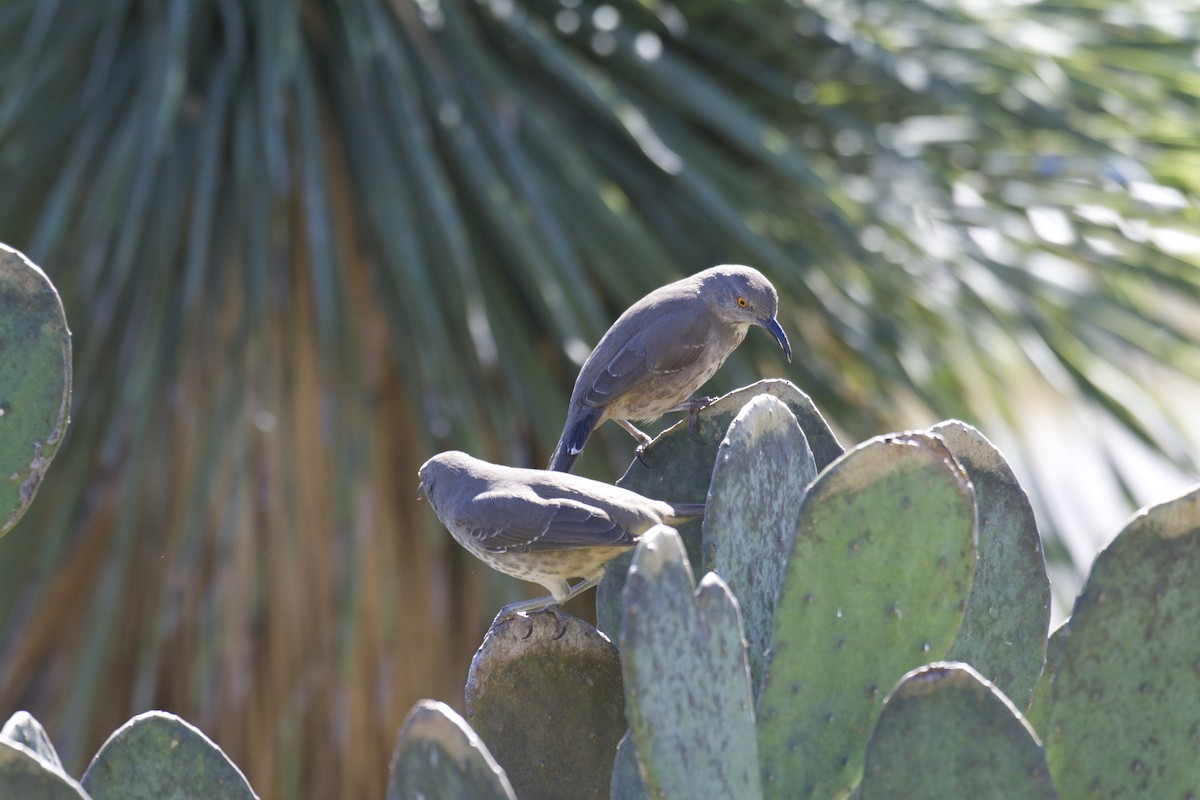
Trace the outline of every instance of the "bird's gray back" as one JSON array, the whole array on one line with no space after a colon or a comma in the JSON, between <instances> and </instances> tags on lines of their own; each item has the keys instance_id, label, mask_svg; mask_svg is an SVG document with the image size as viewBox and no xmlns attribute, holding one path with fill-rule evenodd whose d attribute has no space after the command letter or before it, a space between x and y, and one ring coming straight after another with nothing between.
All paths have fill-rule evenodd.
<instances>
[{"instance_id":1,"label":"bird's gray back","mask_svg":"<svg viewBox=\"0 0 1200 800\"><path fill-rule=\"evenodd\" d=\"M614 485L567 473L499 465L470 457L458 457L454 478L445 492L439 491L429 498L440 514L453 515L482 495L511 497L515 502L536 497L545 500L570 500L594 506L602 510L622 526L635 528L657 524L672 513L672 506L668 503L652 499Z\"/></svg>"},{"instance_id":2,"label":"bird's gray back","mask_svg":"<svg viewBox=\"0 0 1200 800\"><path fill-rule=\"evenodd\" d=\"M623 527L639 532L655 524L659 524L672 515L673 507L669 503L653 499L614 485L567 473L522 469L522 479L541 497L581 502L601 509L612 519Z\"/></svg>"},{"instance_id":3,"label":"bird's gray back","mask_svg":"<svg viewBox=\"0 0 1200 800\"><path fill-rule=\"evenodd\" d=\"M671 285L669 292L653 293L628 310L609 330L597 345L582 369L573 391L572 407L604 408L605 416L620 419L655 419L693 394L715 371L745 336L746 327L719 324L706 303L691 287Z\"/></svg>"}]
</instances>

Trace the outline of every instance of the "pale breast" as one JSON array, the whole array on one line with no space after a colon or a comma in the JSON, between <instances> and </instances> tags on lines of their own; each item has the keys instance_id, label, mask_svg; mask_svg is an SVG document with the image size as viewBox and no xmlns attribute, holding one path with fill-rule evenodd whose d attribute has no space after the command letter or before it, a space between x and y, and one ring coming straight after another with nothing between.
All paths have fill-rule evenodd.
<instances>
[{"instance_id":1,"label":"pale breast","mask_svg":"<svg viewBox=\"0 0 1200 800\"><path fill-rule=\"evenodd\" d=\"M610 560L632 546L614 546L610 547L590 547L540 551L532 553L493 553L472 547L473 554L490 567L513 577L533 582L541 582L545 579L555 580L592 577Z\"/></svg>"},{"instance_id":2,"label":"pale breast","mask_svg":"<svg viewBox=\"0 0 1200 800\"><path fill-rule=\"evenodd\" d=\"M692 396L711 378L746 335L746 328L728 330L725 335L709 343L699 358L683 369L673 372L654 375L614 400L609 406L607 416L612 418L642 421L651 421L660 417Z\"/></svg>"}]
</instances>

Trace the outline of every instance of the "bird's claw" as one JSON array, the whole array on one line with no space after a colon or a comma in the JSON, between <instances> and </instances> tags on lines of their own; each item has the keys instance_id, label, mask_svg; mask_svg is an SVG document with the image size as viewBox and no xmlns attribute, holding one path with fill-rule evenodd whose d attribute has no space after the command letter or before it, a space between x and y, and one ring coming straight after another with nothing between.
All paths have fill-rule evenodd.
<instances>
[{"instance_id":1,"label":"bird's claw","mask_svg":"<svg viewBox=\"0 0 1200 800\"><path fill-rule=\"evenodd\" d=\"M566 634L569 623L562 614L558 606L554 605L545 609L550 612L554 617L558 625L558 632L550 639L553 641L560 639Z\"/></svg>"},{"instance_id":2,"label":"bird's claw","mask_svg":"<svg viewBox=\"0 0 1200 800\"><path fill-rule=\"evenodd\" d=\"M709 405L713 402L713 398L709 397L701 397L693 400L689 403L688 412L688 433L693 442L699 445L704 445L705 443L699 436L699 412Z\"/></svg>"},{"instance_id":3,"label":"bird's claw","mask_svg":"<svg viewBox=\"0 0 1200 800\"><path fill-rule=\"evenodd\" d=\"M528 614L522 611L513 611L505 614L493 623L494 628L507 622L521 618L527 623L527 628L525 634L519 637L522 640L529 639L533 632L533 620Z\"/></svg>"},{"instance_id":4,"label":"bird's claw","mask_svg":"<svg viewBox=\"0 0 1200 800\"><path fill-rule=\"evenodd\" d=\"M635 457L642 465L648 469L652 468L649 462L647 461L645 453L648 443L641 443L635 449Z\"/></svg>"},{"instance_id":5,"label":"bird's claw","mask_svg":"<svg viewBox=\"0 0 1200 800\"><path fill-rule=\"evenodd\" d=\"M522 641L527 640L533 635L535 623L532 616L524 611L513 611L500 618L494 625L499 625L519 618L525 621L526 627L524 634L519 636ZM555 618L557 631L551 638L552 642L558 640L566 634L569 624L557 604L548 606L540 610L549 613Z\"/></svg>"}]
</instances>

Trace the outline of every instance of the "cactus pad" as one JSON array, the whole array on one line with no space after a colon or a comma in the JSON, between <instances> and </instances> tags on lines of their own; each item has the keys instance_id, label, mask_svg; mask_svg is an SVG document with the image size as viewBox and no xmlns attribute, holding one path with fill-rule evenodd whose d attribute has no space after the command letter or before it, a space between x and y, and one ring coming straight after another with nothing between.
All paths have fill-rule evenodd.
<instances>
[{"instance_id":1,"label":"cactus pad","mask_svg":"<svg viewBox=\"0 0 1200 800\"><path fill-rule=\"evenodd\" d=\"M82 787L65 773L58 755L42 725L27 711L15 712L0 730L0 798L24 798L44 800L77 800L88 797Z\"/></svg>"},{"instance_id":2,"label":"cactus pad","mask_svg":"<svg viewBox=\"0 0 1200 800\"><path fill-rule=\"evenodd\" d=\"M641 776L636 753L630 733L626 732L619 743L613 765L609 796L610 800L645 800L648 796Z\"/></svg>"},{"instance_id":3,"label":"cactus pad","mask_svg":"<svg viewBox=\"0 0 1200 800\"><path fill-rule=\"evenodd\" d=\"M1045 740L1047 756L1056 787L1064 797L1106 797L1179 798L1200 796L1200 761L1197 757L1200 722L1200 510L1200 484L1183 496L1140 512L1096 559L1066 627L1061 656L1050 687Z\"/></svg>"},{"instance_id":4,"label":"cactus pad","mask_svg":"<svg viewBox=\"0 0 1200 800\"><path fill-rule=\"evenodd\" d=\"M69 420L71 385L71 340L58 293L43 272L20 253L0 243L0 537L13 527L28 508L61 442Z\"/></svg>"},{"instance_id":5,"label":"cactus pad","mask_svg":"<svg viewBox=\"0 0 1200 800\"><path fill-rule=\"evenodd\" d=\"M859 779L867 740L888 689L907 671L944 655L961 622L975 564L975 512L970 480L941 440L924 432L878 437L859 446L825 469L810 487L802 503L797 533L777 600L773 640L758 705L759 747L766 797L843 797Z\"/></svg>"},{"instance_id":6,"label":"cactus pad","mask_svg":"<svg viewBox=\"0 0 1200 800\"><path fill-rule=\"evenodd\" d=\"M1044 753L1034 733L1008 698L967 664L941 662L922 667L906 674L886 701L868 745L863 779L858 791L859 800L875 800L895 798L966 798L988 800L1055 798Z\"/></svg>"},{"instance_id":7,"label":"cactus pad","mask_svg":"<svg viewBox=\"0 0 1200 800\"><path fill-rule=\"evenodd\" d=\"M567 796L578 800L608 797L615 750L627 727L624 715L620 660L613 643L584 621L562 613L563 629L550 611L494 621L472 662L466 687L466 713L473 727L507 775L517 796L523 800Z\"/></svg>"},{"instance_id":8,"label":"cactus pad","mask_svg":"<svg viewBox=\"0 0 1200 800\"><path fill-rule=\"evenodd\" d=\"M61 761L44 728L31 714L26 711L15 712L0 730L0 738L23 745L33 751L48 763L61 771L63 770Z\"/></svg>"},{"instance_id":9,"label":"cactus pad","mask_svg":"<svg viewBox=\"0 0 1200 800\"><path fill-rule=\"evenodd\" d=\"M764 656L770 644L773 627L775 597L792 544L801 502L808 485L816 478L816 466L803 432L786 404L767 393L753 397L733 419L718 450L702 525L704 569L718 572L738 599L747 644L753 687L759 688Z\"/></svg>"},{"instance_id":10,"label":"cactus pad","mask_svg":"<svg viewBox=\"0 0 1200 800\"><path fill-rule=\"evenodd\" d=\"M979 530L979 556L964 619L946 660L967 662L1002 690L1021 709L1028 708L1034 687L1043 666L1050 615L1050 586L1036 522L1027 496L1000 452L977 429L956 420L937 425L929 431L941 437L966 471L974 486Z\"/></svg>"},{"instance_id":11,"label":"cactus pad","mask_svg":"<svg viewBox=\"0 0 1200 800\"><path fill-rule=\"evenodd\" d=\"M1046 647L1046 657L1042 673L1035 685L1030 704L1025 714L1026 719L1044 741L1047 730L1046 726L1050 699L1050 691L1057 668L1062 656L1063 645L1066 638L1066 625L1060 625L1049 637Z\"/></svg>"},{"instance_id":12,"label":"cactus pad","mask_svg":"<svg viewBox=\"0 0 1200 800\"><path fill-rule=\"evenodd\" d=\"M392 758L386 800L459 800L466 797L475 800L517 800L504 772L492 757L486 746L461 716L444 703L421 699L409 712L398 734Z\"/></svg>"},{"instance_id":13,"label":"cactus pad","mask_svg":"<svg viewBox=\"0 0 1200 800\"><path fill-rule=\"evenodd\" d=\"M158 710L137 715L112 734L93 759L81 782L85 790L96 800L183 800L196 797L211 797L232 800L256 797L242 773L214 743L198 729L175 715Z\"/></svg>"},{"instance_id":14,"label":"cactus pad","mask_svg":"<svg viewBox=\"0 0 1200 800\"><path fill-rule=\"evenodd\" d=\"M635 459L617 485L651 497L671 502L705 502L719 445L725 436L729 424L747 402L759 395L770 395L786 404L799 422L819 470L842 454L842 450L828 425L809 397L788 381L774 379L760 381L722 396L700 411L697 416L696 442L690 435L686 418L664 431L645 449L644 456L648 467ZM612 637L618 629L621 611L621 592L632 555L622 554L609 563L605 578L597 588L597 627ZM700 523L696 521L680 526L678 530L688 550L689 558L697 564L703 563L700 551Z\"/></svg>"},{"instance_id":15,"label":"cactus pad","mask_svg":"<svg viewBox=\"0 0 1200 800\"><path fill-rule=\"evenodd\" d=\"M752 799L761 796L755 739L754 716L745 647L736 601L719 577L709 572L695 592L691 569L678 534L664 525L650 530L637 547L624 592L620 648L625 683L626 710L649 798L724 797Z\"/></svg>"}]
</instances>

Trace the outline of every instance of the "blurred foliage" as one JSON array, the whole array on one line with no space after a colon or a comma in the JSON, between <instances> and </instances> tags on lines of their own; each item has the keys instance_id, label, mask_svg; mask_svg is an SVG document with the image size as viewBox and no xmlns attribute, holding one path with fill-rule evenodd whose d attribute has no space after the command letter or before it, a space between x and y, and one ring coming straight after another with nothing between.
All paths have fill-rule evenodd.
<instances>
[{"instance_id":1,"label":"blurred foliage","mask_svg":"<svg viewBox=\"0 0 1200 800\"><path fill-rule=\"evenodd\" d=\"M0 22L0 240L26 251L58 284L76 340L75 426L30 515L0 543L0 710L26 707L48 723L70 770L131 712L162 706L192 719L237 761L264 797L379 796L394 732L417 696L457 697L468 659L506 582L485 583L413 497L415 468L430 452L454 447L513 464L542 464L557 436L575 368L614 316L655 285L720 262L753 263L775 280L798 359L789 367L755 334L709 387L714 394L763 373L790 377L852 438L961 416L995 438L1019 470L1046 439L1028 424L1034 403L1058 403L1099 431L1063 457L1067 470L1095 462L1137 502L1136 464L1114 442L1161 454L1177 469L1195 470L1185 396L1200 388L1200 157L1197 13L1188 1L992 3L979 0L588 2L581 0L266 0L114 0L105 3L5 0ZM632 449L618 429L591 447L579 470L610 478ZM1025 479L1064 530L1083 498L1062 503ZM1072 550L1083 567L1095 549L1091 541Z\"/></svg>"}]
</instances>

